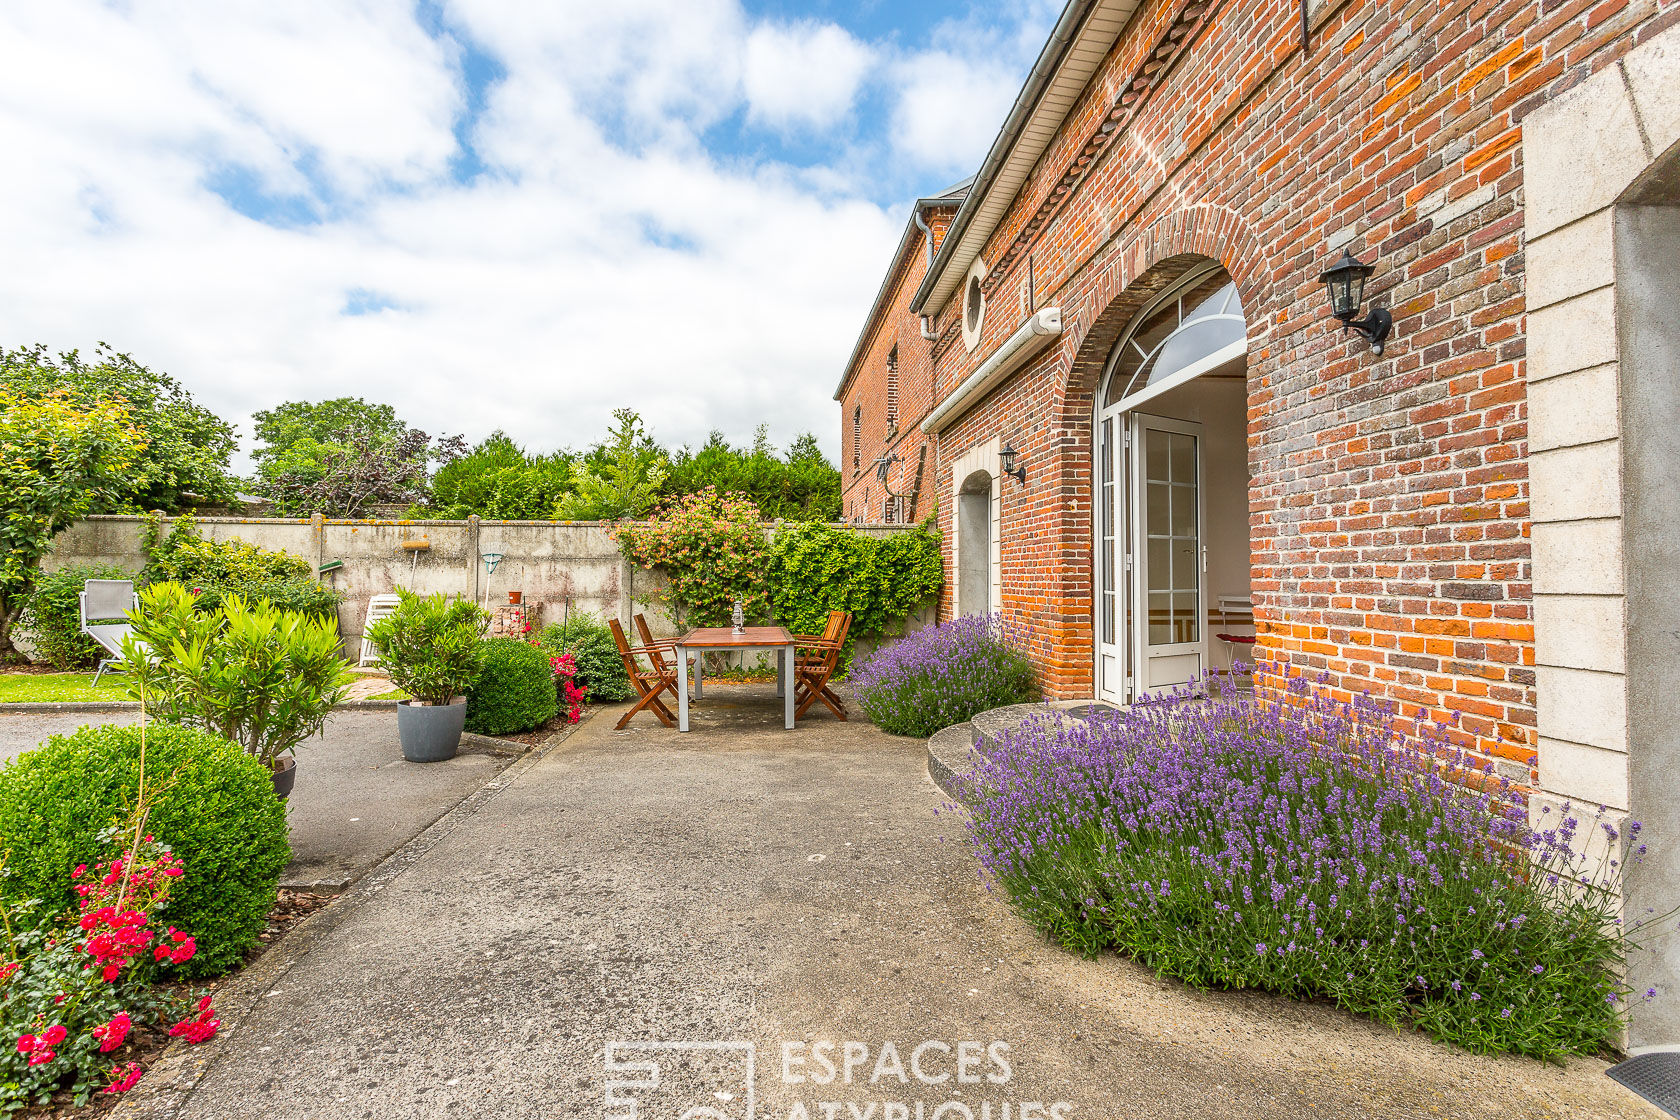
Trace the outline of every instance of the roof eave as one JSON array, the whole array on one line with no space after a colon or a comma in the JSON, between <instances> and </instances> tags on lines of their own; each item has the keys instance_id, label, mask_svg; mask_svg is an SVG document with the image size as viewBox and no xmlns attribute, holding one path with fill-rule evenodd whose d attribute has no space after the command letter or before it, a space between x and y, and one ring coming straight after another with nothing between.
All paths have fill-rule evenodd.
<instances>
[{"instance_id":1,"label":"roof eave","mask_svg":"<svg viewBox=\"0 0 1680 1120\"><path fill-rule=\"evenodd\" d=\"M1038 160L1077 99L1077 94L1061 106L1044 107L1044 98L1064 72L1076 47L1085 46L1079 53L1082 70L1094 51L1099 60L1119 38L1126 24L1140 5L1140 0L1070 0L1066 7L968 190L936 256L910 304L910 311L936 315L948 302L957 285L941 283L971 240L979 241L959 266L964 271L1006 212L1021 183L1011 183L1008 195L999 202L991 202L998 178L1022 144L1023 135L1036 120L1048 134L1024 165L1028 171ZM978 213L991 208L991 225L978 239L969 236ZM1111 18L1096 27L1089 18L1100 9L1111 9ZM1081 91L1096 69L1094 65L1077 80Z\"/></svg>"}]
</instances>

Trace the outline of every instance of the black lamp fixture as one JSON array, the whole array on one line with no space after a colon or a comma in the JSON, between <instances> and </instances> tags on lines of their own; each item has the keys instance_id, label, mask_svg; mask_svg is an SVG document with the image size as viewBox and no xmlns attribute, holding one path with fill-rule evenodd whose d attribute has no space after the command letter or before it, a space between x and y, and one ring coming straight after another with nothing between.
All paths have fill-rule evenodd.
<instances>
[{"instance_id":1,"label":"black lamp fixture","mask_svg":"<svg viewBox=\"0 0 1680 1120\"><path fill-rule=\"evenodd\" d=\"M900 461L896 453L890 453L879 458L875 462L877 479L883 484L887 482L890 470L893 464Z\"/></svg>"},{"instance_id":2,"label":"black lamp fixture","mask_svg":"<svg viewBox=\"0 0 1680 1120\"><path fill-rule=\"evenodd\" d=\"M1004 475L1013 477L1024 485L1026 478L1026 469L1023 463L1018 465L1018 452L1006 441L1000 452L1001 467Z\"/></svg>"},{"instance_id":3,"label":"black lamp fixture","mask_svg":"<svg viewBox=\"0 0 1680 1120\"><path fill-rule=\"evenodd\" d=\"M1363 320L1357 318L1364 299L1365 282L1375 271L1374 266L1362 264L1345 249L1341 258L1318 278L1325 286L1330 300L1332 313L1343 324L1344 330L1351 329L1363 334L1370 342L1374 353L1379 357L1383 354L1385 341L1392 331L1393 323L1391 314L1384 308L1373 308Z\"/></svg>"}]
</instances>

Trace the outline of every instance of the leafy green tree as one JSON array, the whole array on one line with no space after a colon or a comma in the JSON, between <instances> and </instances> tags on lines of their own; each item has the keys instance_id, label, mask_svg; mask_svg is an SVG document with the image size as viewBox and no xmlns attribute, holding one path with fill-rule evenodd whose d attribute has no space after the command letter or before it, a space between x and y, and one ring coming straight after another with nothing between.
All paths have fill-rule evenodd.
<instances>
[{"instance_id":1,"label":"leafy green tree","mask_svg":"<svg viewBox=\"0 0 1680 1120\"><path fill-rule=\"evenodd\" d=\"M543 455L530 455L503 432L497 431L473 448L471 452L441 467L432 480L432 497L426 515L455 520L474 515L493 519L532 520L552 518L560 502L572 492L577 478L574 457L562 451Z\"/></svg>"},{"instance_id":2,"label":"leafy green tree","mask_svg":"<svg viewBox=\"0 0 1680 1120\"><path fill-rule=\"evenodd\" d=\"M0 347L0 387L22 398L38 399L57 392L82 403L120 402L146 437L146 446L129 467L124 478L88 513L161 509L170 512L196 505L229 503L236 500L236 481L228 467L236 442L232 426L195 402L187 391L167 374L152 369L100 342L90 362L73 349L54 357L41 345L8 350Z\"/></svg>"},{"instance_id":3,"label":"leafy green tree","mask_svg":"<svg viewBox=\"0 0 1680 1120\"><path fill-rule=\"evenodd\" d=\"M111 508L125 485L129 472L148 444L127 407L114 400L88 401L65 389L31 397L0 386L0 655L12 653L11 630L33 585L40 563L57 533L96 508Z\"/></svg>"},{"instance_id":4,"label":"leafy green tree","mask_svg":"<svg viewBox=\"0 0 1680 1120\"><path fill-rule=\"evenodd\" d=\"M713 431L705 444L696 452L684 447L671 457L671 468L663 489L667 497L696 493L710 486L724 492L743 494L752 500L765 520L837 521L840 509L840 474L822 454L814 436L807 433L796 438L783 459L769 441L766 427L759 426L751 449L732 448L720 431Z\"/></svg>"},{"instance_id":5,"label":"leafy green tree","mask_svg":"<svg viewBox=\"0 0 1680 1120\"><path fill-rule=\"evenodd\" d=\"M639 414L625 407L613 413L616 423L607 440L591 450L584 460L584 469L577 479L576 489L559 504L558 517L569 520L609 520L632 519L645 515L658 501L668 468L665 455L643 430Z\"/></svg>"},{"instance_id":6,"label":"leafy green tree","mask_svg":"<svg viewBox=\"0 0 1680 1120\"><path fill-rule=\"evenodd\" d=\"M261 445L252 453L257 465L257 488L284 515L301 516L317 512L336 517L368 516L378 505L415 503L427 497L432 462L446 463L466 452L460 436L442 438L434 448L429 434L407 426L389 405L371 404L359 398L338 398L320 402L290 402L254 414L254 432Z\"/></svg>"}]
</instances>

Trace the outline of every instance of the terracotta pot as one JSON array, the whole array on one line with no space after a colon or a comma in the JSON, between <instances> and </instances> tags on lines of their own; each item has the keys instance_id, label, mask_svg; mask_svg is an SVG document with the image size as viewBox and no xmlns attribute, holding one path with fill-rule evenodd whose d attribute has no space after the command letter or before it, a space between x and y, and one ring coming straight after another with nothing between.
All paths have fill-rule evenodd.
<instances>
[{"instance_id":1,"label":"terracotta pot","mask_svg":"<svg viewBox=\"0 0 1680 1120\"><path fill-rule=\"evenodd\" d=\"M288 756L280 760L280 766L271 772L271 776L276 797L283 801L287 800L294 787L297 765L295 758Z\"/></svg>"},{"instance_id":2,"label":"terracotta pot","mask_svg":"<svg viewBox=\"0 0 1680 1120\"><path fill-rule=\"evenodd\" d=\"M516 605L521 604L523 595L522 591L511 591L508 593L510 605Z\"/></svg>"}]
</instances>

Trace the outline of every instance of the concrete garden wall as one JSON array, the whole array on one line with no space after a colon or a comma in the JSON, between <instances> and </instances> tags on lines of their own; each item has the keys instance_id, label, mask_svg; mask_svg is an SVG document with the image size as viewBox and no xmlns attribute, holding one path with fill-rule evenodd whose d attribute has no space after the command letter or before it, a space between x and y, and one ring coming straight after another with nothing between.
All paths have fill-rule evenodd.
<instances>
[{"instance_id":1,"label":"concrete garden wall","mask_svg":"<svg viewBox=\"0 0 1680 1120\"><path fill-rule=\"evenodd\" d=\"M234 539L306 558L316 569L337 560L343 566L321 577L324 584L345 594L338 620L349 654L355 655L369 597L401 587L421 593L441 592L469 597L489 609L508 603L508 591L519 590L536 612L537 628L580 611L620 619L628 629L632 613L644 612L657 635L668 635L675 629L658 597L665 587L664 577L626 562L611 535L611 523L483 520L476 518L458 521L201 518L195 523L206 540ZM61 533L43 567L48 570L77 564L109 563L137 569L144 565L139 517L95 515ZM903 525L868 525L855 528L877 538L911 530ZM909 621L915 629L932 623L932 601ZM502 554L493 571L488 570L485 554ZM404 548L424 541L425 549Z\"/></svg>"}]
</instances>

